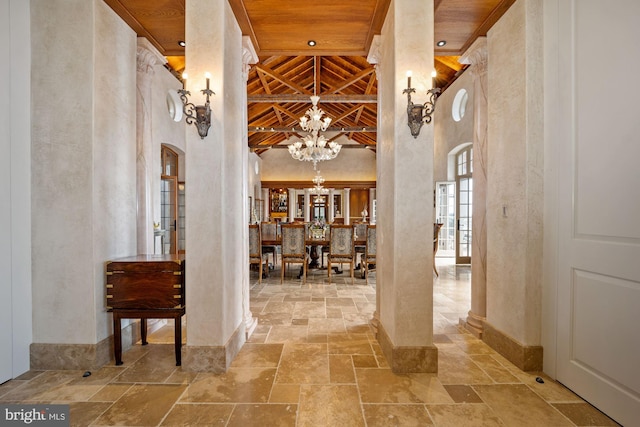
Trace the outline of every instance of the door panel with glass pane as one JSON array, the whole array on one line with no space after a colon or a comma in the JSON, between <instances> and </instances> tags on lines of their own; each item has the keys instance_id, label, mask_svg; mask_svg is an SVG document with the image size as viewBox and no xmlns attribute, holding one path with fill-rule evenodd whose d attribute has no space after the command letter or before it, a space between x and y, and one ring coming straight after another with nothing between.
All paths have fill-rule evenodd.
<instances>
[{"instance_id":1,"label":"door panel with glass pane","mask_svg":"<svg viewBox=\"0 0 640 427\"><path fill-rule=\"evenodd\" d=\"M178 202L177 193L177 181L176 177L163 176L161 180L161 229L165 230L164 245L162 249L162 253L168 253L173 254L177 253L176 231L177 219L177 206Z\"/></svg>"},{"instance_id":2,"label":"door panel with glass pane","mask_svg":"<svg viewBox=\"0 0 640 427\"><path fill-rule=\"evenodd\" d=\"M456 175L457 203L457 222L456 226L457 232L456 259L456 264L468 264L471 262L472 238L472 193L473 189L472 170L472 161L473 153L471 144L459 153L456 158Z\"/></svg>"},{"instance_id":3,"label":"door panel with glass pane","mask_svg":"<svg viewBox=\"0 0 640 427\"><path fill-rule=\"evenodd\" d=\"M436 209L437 213L436 218L436 223L443 224L440 230L437 257L451 257L455 256L456 250L456 197L455 182L439 182L435 184L437 189Z\"/></svg>"}]
</instances>

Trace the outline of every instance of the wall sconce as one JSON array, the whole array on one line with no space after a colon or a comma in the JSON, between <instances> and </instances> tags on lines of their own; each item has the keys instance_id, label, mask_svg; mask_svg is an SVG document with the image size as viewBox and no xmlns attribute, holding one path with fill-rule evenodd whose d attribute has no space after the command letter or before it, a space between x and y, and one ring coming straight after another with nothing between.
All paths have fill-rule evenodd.
<instances>
[{"instance_id":1,"label":"wall sconce","mask_svg":"<svg viewBox=\"0 0 640 427\"><path fill-rule=\"evenodd\" d=\"M409 70L407 73L407 89L403 89L403 94L406 93L408 98L407 115L408 113L408 123L412 136L416 139L423 124L432 122L432 116L435 110L435 105L437 96L440 92L440 88L435 88L435 70L432 74L432 88L426 92L430 99L423 104L414 104L411 99L411 93L416 93L415 89L411 87L411 78L412 74Z\"/></svg>"},{"instance_id":2,"label":"wall sconce","mask_svg":"<svg viewBox=\"0 0 640 427\"><path fill-rule=\"evenodd\" d=\"M183 72L183 88L177 91L180 95L183 105L183 109L185 116L185 120L187 124L195 124L202 140L207 136L211 121L211 113L209 97L216 94L210 90L210 73L205 73L206 81L206 89L200 90L206 97L206 101L204 105L195 105L188 101L188 95L192 95L186 90L185 85L186 87L187 74Z\"/></svg>"}]
</instances>

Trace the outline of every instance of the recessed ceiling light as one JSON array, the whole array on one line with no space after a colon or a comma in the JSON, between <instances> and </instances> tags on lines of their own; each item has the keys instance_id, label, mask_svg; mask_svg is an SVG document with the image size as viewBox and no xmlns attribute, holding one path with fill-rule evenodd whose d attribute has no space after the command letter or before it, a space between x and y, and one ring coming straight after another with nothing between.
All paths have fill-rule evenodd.
<instances>
[{"instance_id":1,"label":"recessed ceiling light","mask_svg":"<svg viewBox=\"0 0 640 427\"><path fill-rule=\"evenodd\" d=\"M445 40L441 40L437 42L437 46L440 47L445 46L447 42Z\"/></svg>"},{"instance_id":2,"label":"recessed ceiling light","mask_svg":"<svg viewBox=\"0 0 640 427\"><path fill-rule=\"evenodd\" d=\"M185 47L186 45L185 41L180 40L179 42L178 40L178 45L182 47Z\"/></svg>"},{"instance_id":3,"label":"recessed ceiling light","mask_svg":"<svg viewBox=\"0 0 640 427\"><path fill-rule=\"evenodd\" d=\"M310 46L314 46L316 45L316 41L314 40L310 40L306 43Z\"/></svg>"}]
</instances>

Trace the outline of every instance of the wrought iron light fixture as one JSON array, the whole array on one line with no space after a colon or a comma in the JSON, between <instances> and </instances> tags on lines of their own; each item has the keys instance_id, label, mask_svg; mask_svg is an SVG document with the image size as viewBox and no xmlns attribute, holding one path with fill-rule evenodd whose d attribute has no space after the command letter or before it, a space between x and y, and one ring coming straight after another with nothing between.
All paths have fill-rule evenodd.
<instances>
[{"instance_id":1,"label":"wrought iron light fixture","mask_svg":"<svg viewBox=\"0 0 640 427\"><path fill-rule=\"evenodd\" d=\"M319 131L325 131L328 127L331 121L330 117L321 118L326 113L317 107L319 97L314 95L310 97L312 102L312 107L306 111L305 116L300 118L300 125L303 130L309 132L303 139L303 141L298 141L288 146L289 152L294 159L302 161L313 161L315 171L317 162L321 161L334 159L341 150L341 145L333 141L328 142L323 135L319 135Z\"/></svg>"},{"instance_id":2,"label":"wrought iron light fixture","mask_svg":"<svg viewBox=\"0 0 640 427\"><path fill-rule=\"evenodd\" d=\"M415 89L411 87L411 71L407 71L407 89L403 89L403 94L406 93L408 98L407 115L408 113L408 125L412 135L415 139L419 134L420 130L423 125L431 122L433 113L434 113L437 96L440 92L440 88L435 88L435 70L432 75L433 88L427 91L429 98L424 104L414 104L411 99L411 93L416 93Z\"/></svg>"},{"instance_id":3,"label":"wrought iron light fixture","mask_svg":"<svg viewBox=\"0 0 640 427\"><path fill-rule=\"evenodd\" d=\"M187 74L183 72L183 88L178 91L183 104L183 109L185 116L185 120L187 124L195 124L202 140L208 135L208 133L211 123L211 113L209 97L215 94L210 88L210 73L205 73L206 81L206 89L200 90L206 97L206 101L204 105L196 105L188 101L188 96L192 94L185 88L187 78Z\"/></svg>"}]
</instances>

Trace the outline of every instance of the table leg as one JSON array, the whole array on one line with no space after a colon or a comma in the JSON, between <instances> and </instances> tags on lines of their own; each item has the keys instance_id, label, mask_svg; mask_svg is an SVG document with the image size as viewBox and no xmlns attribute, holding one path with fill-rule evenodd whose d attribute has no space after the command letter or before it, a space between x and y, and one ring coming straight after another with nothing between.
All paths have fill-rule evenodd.
<instances>
[{"instance_id":1,"label":"table leg","mask_svg":"<svg viewBox=\"0 0 640 427\"><path fill-rule=\"evenodd\" d=\"M141 337L142 345L146 345L148 344L147 339L147 320L146 318L142 318L140 323L141 327Z\"/></svg>"},{"instance_id":2,"label":"table leg","mask_svg":"<svg viewBox=\"0 0 640 427\"><path fill-rule=\"evenodd\" d=\"M118 314L114 312L113 315L114 342L114 346L115 364L118 366L123 364L122 359L122 354L121 331L121 320Z\"/></svg>"},{"instance_id":3,"label":"table leg","mask_svg":"<svg viewBox=\"0 0 640 427\"><path fill-rule=\"evenodd\" d=\"M181 366L181 353L182 339L181 320L181 316L176 316L174 323L175 335L175 346L176 366Z\"/></svg>"}]
</instances>

